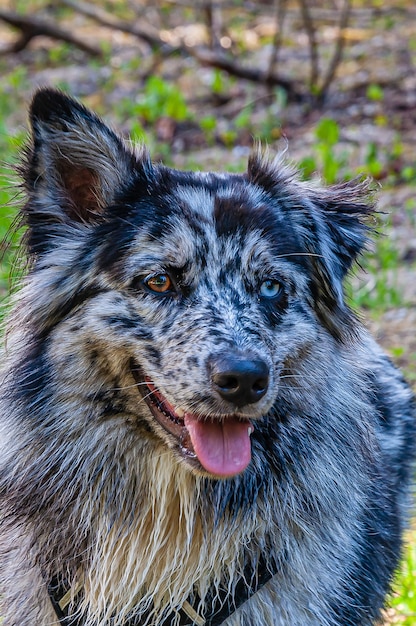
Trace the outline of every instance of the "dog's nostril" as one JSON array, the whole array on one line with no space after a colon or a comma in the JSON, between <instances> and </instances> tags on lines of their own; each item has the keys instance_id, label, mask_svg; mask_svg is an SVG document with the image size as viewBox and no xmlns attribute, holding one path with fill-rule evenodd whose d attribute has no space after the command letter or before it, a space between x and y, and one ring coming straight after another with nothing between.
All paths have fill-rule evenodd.
<instances>
[{"instance_id":1,"label":"dog's nostril","mask_svg":"<svg viewBox=\"0 0 416 626\"><path fill-rule=\"evenodd\" d=\"M237 377L232 375L224 374L220 374L212 376L214 383L217 387L225 392L231 392L238 389L240 383Z\"/></svg>"},{"instance_id":2,"label":"dog's nostril","mask_svg":"<svg viewBox=\"0 0 416 626\"><path fill-rule=\"evenodd\" d=\"M260 393L266 390L267 390L268 383L268 379L264 378L262 378L255 382L253 386L253 390Z\"/></svg>"},{"instance_id":3,"label":"dog's nostril","mask_svg":"<svg viewBox=\"0 0 416 626\"><path fill-rule=\"evenodd\" d=\"M209 365L211 372L211 378L214 390L224 399L238 406L242 406L257 402L264 396L267 391L269 380L269 369L267 365L263 360L239 355L218 355L209 359Z\"/></svg>"}]
</instances>

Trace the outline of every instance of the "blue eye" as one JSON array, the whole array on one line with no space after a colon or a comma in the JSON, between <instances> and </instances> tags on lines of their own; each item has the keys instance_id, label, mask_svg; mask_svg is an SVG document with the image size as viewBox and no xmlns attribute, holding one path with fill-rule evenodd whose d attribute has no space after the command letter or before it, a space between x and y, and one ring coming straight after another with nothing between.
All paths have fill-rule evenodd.
<instances>
[{"instance_id":1,"label":"blue eye","mask_svg":"<svg viewBox=\"0 0 416 626\"><path fill-rule=\"evenodd\" d=\"M276 280L272 279L266 279L260 286L260 295L266 298L275 298L280 294L282 290L282 286L280 282Z\"/></svg>"}]
</instances>

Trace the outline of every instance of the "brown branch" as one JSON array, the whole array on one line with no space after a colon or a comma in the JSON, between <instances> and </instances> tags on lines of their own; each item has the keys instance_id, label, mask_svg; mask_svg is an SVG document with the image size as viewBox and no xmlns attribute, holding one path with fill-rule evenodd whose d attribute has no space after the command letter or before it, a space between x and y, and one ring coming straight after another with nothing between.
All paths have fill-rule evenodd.
<instances>
[{"instance_id":1,"label":"brown branch","mask_svg":"<svg viewBox=\"0 0 416 626\"><path fill-rule=\"evenodd\" d=\"M60 0L60 3L72 9L76 12L91 18L98 23L111 29L118 30L125 33L130 34L142 40L147 43L152 47L156 46L160 47L168 53L178 51L179 49L163 41L160 37L158 31L149 24L142 28L126 20L122 20L115 17L106 11L94 5L85 2L73 0Z\"/></svg>"},{"instance_id":2,"label":"brown branch","mask_svg":"<svg viewBox=\"0 0 416 626\"><path fill-rule=\"evenodd\" d=\"M339 64L340 64L342 58L345 41L344 31L348 24L352 4L351 0L344 0L343 6L341 12L338 27L338 36L333 56L328 68L327 73L319 90L319 100L323 100L329 87L333 81Z\"/></svg>"},{"instance_id":3,"label":"brown branch","mask_svg":"<svg viewBox=\"0 0 416 626\"><path fill-rule=\"evenodd\" d=\"M274 18L276 29L273 39L272 45L272 49L269 61L268 75L271 76L276 73L279 52L281 47L284 21L286 14L287 0L274 0Z\"/></svg>"},{"instance_id":4,"label":"brown branch","mask_svg":"<svg viewBox=\"0 0 416 626\"><path fill-rule=\"evenodd\" d=\"M93 19L102 25L131 34L136 37L145 41L154 48L159 48L166 54L178 53L192 56L202 65L223 70L229 74L236 77L268 86L281 86L287 93L290 100L303 100L305 95L295 82L275 74L271 74L267 71L261 71L257 68L250 68L239 65L221 53L217 53L205 48L197 46L189 46L183 41L178 45L173 46L163 41L158 32L149 25L144 28L123 20L118 19L105 11L85 2L73 0L61 0L61 3Z\"/></svg>"},{"instance_id":5,"label":"brown branch","mask_svg":"<svg viewBox=\"0 0 416 626\"><path fill-rule=\"evenodd\" d=\"M220 43L222 27L222 22L221 7L212 2L212 0L204 0L202 7L202 12L203 12L210 39L209 43L211 51L220 49Z\"/></svg>"},{"instance_id":6,"label":"brown branch","mask_svg":"<svg viewBox=\"0 0 416 626\"><path fill-rule=\"evenodd\" d=\"M308 5L308 0L299 0L303 23L308 38L310 59L310 78L309 80L311 93L316 89L319 75L319 62L318 47L316 39L316 32L315 27Z\"/></svg>"},{"instance_id":7,"label":"brown branch","mask_svg":"<svg viewBox=\"0 0 416 626\"><path fill-rule=\"evenodd\" d=\"M227 57L213 53L206 49L186 47L186 50L204 66L213 67L224 71L235 77L264 85L269 87L274 86L279 86L285 89L290 99L299 101L304 99L304 94L295 83L278 75L270 74L268 70L262 71L257 68L251 68L236 64Z\"/></svg>"},{"instance_id":8,"label":"brown branch","mask_svg":"<svg viewBox=\"0 0 416 626\"><path fill-rule=\"evenodd\" d=\"M45 36L60 40L69 43L94 56L99 56L103 53L99 48L86 43L80 38L61 28L57 25L34 16L29 17L0 9L0 19L7 23L11 26L21 31L21 36L11 47L7 49L7 52L18 52L24 49L32 39L38 36Z\"/></svg>"}]
</instances>

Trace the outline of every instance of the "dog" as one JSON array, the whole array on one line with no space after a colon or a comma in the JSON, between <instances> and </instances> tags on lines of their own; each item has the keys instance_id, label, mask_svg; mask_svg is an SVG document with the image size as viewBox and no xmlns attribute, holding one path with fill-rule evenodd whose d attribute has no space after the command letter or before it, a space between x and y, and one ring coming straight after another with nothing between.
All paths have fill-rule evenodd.
<instances>
[{"instance_id":1,"label":"dog","mask_svg":"<svg viewBox=\"0 0 416 626\"><path fill-rule=\"evenodd\" d=\"M415 443L414 398L401 375L347 305L343 285L345 276L365 246L375 208L369 184L355 181L325 188L301 180L291 165L254 149L244 174L182 172L152 162L145 148L133 148L78 101L46 87L36 92L30 108L31 137L20 168L26 199L21 212L28 269L8 320L2 373L0 468L0 594L2 626L217 626L367 626L378 621L399 559L410 496Z\"/></svg>"}]
</instances>

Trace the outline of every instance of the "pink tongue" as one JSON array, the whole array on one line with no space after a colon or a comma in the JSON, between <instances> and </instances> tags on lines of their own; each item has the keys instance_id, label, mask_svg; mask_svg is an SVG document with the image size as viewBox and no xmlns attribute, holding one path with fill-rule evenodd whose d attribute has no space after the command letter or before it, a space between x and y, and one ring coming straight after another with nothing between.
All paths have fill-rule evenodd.
<instances>
[{"instance_id":1,"label":"pink tongue","mask_svg":"<svg viewBox=\"0 0 416 626\"><path fill-rule=\"evenodd\" d=\"M241 472L249 465L251 458L251 448L249 431L252 427L248 421L242 422L232 418L226 418L223 422L215 421L199 421L195 415L186 413L184 417L185 426L189 433L194 450L202 466L210 473L220 477L231 477Z\"/></svg>"}]
</instances>

